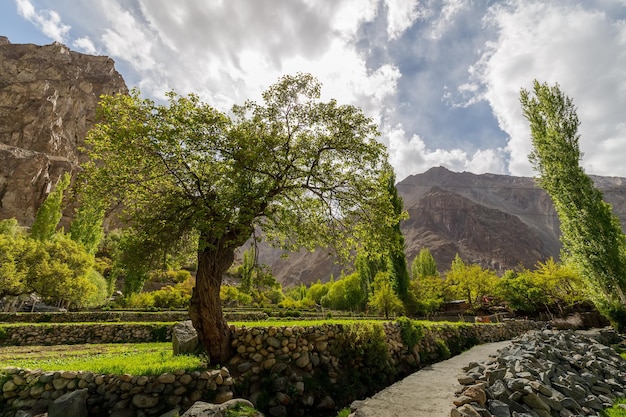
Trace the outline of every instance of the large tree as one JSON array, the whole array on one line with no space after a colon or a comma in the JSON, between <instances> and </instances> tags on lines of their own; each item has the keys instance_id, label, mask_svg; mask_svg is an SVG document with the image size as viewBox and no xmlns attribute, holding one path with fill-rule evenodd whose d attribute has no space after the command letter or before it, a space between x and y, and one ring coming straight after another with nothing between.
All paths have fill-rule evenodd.
<instances>
[{"instance_id":1,"label":"large tree","mask_svg":"<svg viewBox=\"0 0 626 417\"><path fill-rule=\"evenodd\" d=\"M564 259L572 261L578 268L592 291L596 305L620 327L626 326L626 298L623 291L626 286L626 241L618 218L612 213L611 206L603 200L603 195L579 164L582 154L579 148L579 121L573 101L561 91L559 85L550 86L546 83L542 84L535 80L532 94L523 88L520 93L522 110L530 125L533 148L529 158L538 174L537 183L551 196L560 220Z\"/></svg>"},{"instance_id":2,"label":"large tree","mask_svg":"<svg viewBox=\"0 0 626 417\"><path fill-rule=\"evenodd\" d=\"M223 274L233 262L235 250L250 238L255 227L261 228L270 242L286 249L331 247L344 257L367 240L368 251L380 251L387 246L387 226L397 221L386 187L388 182L387 156L384 146L377 141L377 128L357 107L320 101L320 83L309 74L283 77L262 94L263 104L249 101L240 106L234 106L230 117L203 103L194 95L183 97L170 92L168 106L140 98L140 93L103 97L98 114L100 119L88 137L91 160L85 167L86 192L106 201L108 207L119 205L123 207L123 220L148 238L148 246L169 245L184 237L198 235L198 270L190 308L190 316L213 363L226 361L230 354L230 330L222 314L219 292Z\"/></svg>"}]
</instances>

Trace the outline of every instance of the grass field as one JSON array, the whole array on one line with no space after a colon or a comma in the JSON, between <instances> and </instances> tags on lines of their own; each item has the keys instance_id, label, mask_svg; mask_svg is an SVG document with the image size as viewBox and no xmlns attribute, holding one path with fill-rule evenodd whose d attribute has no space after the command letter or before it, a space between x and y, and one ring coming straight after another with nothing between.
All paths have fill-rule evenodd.
<instances>
[{"instance_id":1,"label":"grass field","mask_svg":"<svg viewBox=\"0 0 626 417\"><path fill-rule=\"evenodd\" d=\"M111 374L156 375L177 370L191 371L207 368L204 358L192 356L172 356L172 343L163 343L101 344L66 345L54 346L12 346L0 347L0 364L4 367L15 367L33 369L40 369L46 371L66 370L71 371L90 371L96 373Z\"/></svg>"}]
</instances>

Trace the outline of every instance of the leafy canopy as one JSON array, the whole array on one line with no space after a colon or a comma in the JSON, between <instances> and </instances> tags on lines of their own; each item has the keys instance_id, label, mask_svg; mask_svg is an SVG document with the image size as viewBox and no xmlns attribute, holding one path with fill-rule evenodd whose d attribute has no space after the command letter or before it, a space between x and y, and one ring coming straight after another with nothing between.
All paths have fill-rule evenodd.
<instances>
[{"instance_id":1,"label":"leafy canopy","mask_svg":"<svg viewBox=\"0 0 626 417\"><path fill-rule=\"evenodd\" d=\"M196 95L182 97L173 92L168 94L169 105L161 105L140 97L136 89L129 95L104 96L99 111L100 123L89 133L88 141L91 160L85 167L84 190L105 202L107 207L123 206L122 218L129 225L141 230L146 249L174 242L198 232L201 247L226 242L229 247L238 247L248 239L255 227L261 227L272 242L287 249L327 247L332 244L339 254L346 255L358 244L368 240L370 250L381 250L386 246L384 230L397 220L386 191L389 172L385 147L376 140L378 133L375 125L355 106L319 101L320 85L310 74L283 77L263 94L264 104L249 101L232 109L232 118L201 102Z\"/></svg>"}]
</instances>

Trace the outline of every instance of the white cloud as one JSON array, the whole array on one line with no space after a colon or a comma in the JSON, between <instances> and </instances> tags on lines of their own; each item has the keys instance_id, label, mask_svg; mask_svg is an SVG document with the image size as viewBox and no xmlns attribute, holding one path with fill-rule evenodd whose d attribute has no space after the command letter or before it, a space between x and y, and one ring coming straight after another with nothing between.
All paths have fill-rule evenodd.
<instances>
[{"instance_id":1,"label":"white cloud","mask_svg":"<svg viewBox=\"0 0 626 417\"><path fill-rule=\"evenodd\" d=\"M419 0L384 0L387 7L387 34L389 41L397 38L407 29L412 26L415 19L419 16L418 5Z\"/></svg>"},{"instance_id":2,"label":"white cloud","mask_svg":"<svg viewBox=\"0 0 626 417\"><path fill-rule=\"evenodd\" d=\"M88 54L92 54L93 55L97 54L97 49L94 44L89 37L80 37L82 38L78 38L72 42L72 46L81 50Z\"/></svg>"},{"instance_id":3,"label":"white cloud","mask_svg":"<svg viewBox=\"0 0 626 417\"><path fill-rule=\"evenodd\" d=\"M205 100L224 110L248 98L260 99L260 93L285 73L310 72L324 84L323 94L326 99L332 97L343 103L360 105L370 117L381 120L384 100L396 91L396 82L400 75L397 67L387 64L371 69L354 44L360 24L376 17L377 1L348 0L326 3L307 0L281 2L280 7L268 0L251 3L234 0L226 2L189 1L173 4L168 0L139 1L135 7L130 7L128 2L99 0L98 5L104 20L98 24L102 34L92 35L90 39L100 39L104 51L120 62L128 62L138 73L139 86L146 95L160 96L170 88L182 93L196 92Z\"/></svg>"},{"instance_id":4,"label":"white cloud","mask_svg":"<svg viewBox=\"0 0 626 417\"><path fill-rule=\"evenodd\" d=\"M65 42L69 31L71 27L62 23L59 15L57 12L49 10L42 10L38 12L29 0L16 0L17 10L20 15L32 23L41 30L43 34L58 42Z\"/></svg>"},{"instance_id":5,"label":"white cloud","mask_svg":"<svg viewBox=\"0 0 626 417\"><path fill-rule=\"evenodd\" d=\"M519 100L520 88L532 89L532 79L551 84L559 83L563 92L573 99L578 108L578 115L581 121L581 148L584 153L582 164L591 174L626 176L626 128L623 110L626 106L626 27L623 20L615 20L604 12L566 1L544 2L525 0L517 0L491 8L485 20L486 24L494 26L498 32L497 40L488 45L482 58L471 69L473 79L480 87L480 97L488 101L502 129L510 135L508 150L511 155L509 170L513 175L534 175L527 158L531 147L528 124L522 115Z\"/></svg>"},{"instance_id":6,"label":"white cloud","mask_svg":"<svg viewBox=\"0 0 626 417\"><path fill-rule=\"evenodd\" d=\"M433 23L430 35L432 38L437 39L441 38L455 18L458 13L464 8L468 6L469 2L462 0L444 0L441 9L439 16Z\"/></svg>"},{"instance_id":7,"label":"white cloud","mask_svg":"<svg viewBox=\"0 0 626 417\"><path fill-rule=\"evenodd\" d=\"M399 181L413 174L423 172L435 166L443 166L456 172L468 171L479 174L484 173L504 173L507 155L505 150L499 149L478 150L471 155L460 149L428 149L423 140L417 135L407 138L406 133L401 125L387 128L383 131L383 136L386 140L389 153L389 159L396 173L397 180Z\"/></svg>"}]
</instances>

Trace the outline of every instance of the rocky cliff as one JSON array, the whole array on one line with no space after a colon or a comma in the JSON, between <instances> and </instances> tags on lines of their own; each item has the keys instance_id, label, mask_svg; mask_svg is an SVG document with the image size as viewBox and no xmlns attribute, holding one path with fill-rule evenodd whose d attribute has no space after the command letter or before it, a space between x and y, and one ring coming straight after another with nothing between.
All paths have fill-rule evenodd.
<instances>
[{"instance_id":1,"label":"rocky cliff","mask_svg":"<svg viewBox=\"0 0 626 417\"><path fill-rule=\"evenodd\" d=\"M63 172L76 173L81 157L79 148L83 143L87 132L93 125L98 99L103 94L127 93L128 89L120 74L115 70L113 60L107 57L86 55L71 51L65 46L58 43L42 46L30 44L11 44L7 38L0 36L0 219L15 217L21 224L30 225L39 206Z\"/></svg>"}]
</instances>

